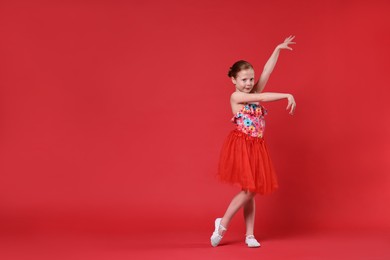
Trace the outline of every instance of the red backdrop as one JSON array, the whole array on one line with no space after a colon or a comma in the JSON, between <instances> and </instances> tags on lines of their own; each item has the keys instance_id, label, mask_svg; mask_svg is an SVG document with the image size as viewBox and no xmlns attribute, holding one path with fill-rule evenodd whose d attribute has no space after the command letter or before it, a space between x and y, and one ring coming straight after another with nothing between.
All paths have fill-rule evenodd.
<instances>
[{"instance_id":1,"label":"red backdrop","mask_svg":"<svg viewBox=\"0 0 390 260\"><path fill-rule=\"evenodd\" d=\"M217 181L214 177L223 140L232 128L229 98L234 88L227 75L228 68L238 59L246 59L254 65L257 79L274 48L290 35L296 35L293 51L283 50L265 91L293 93L297 102L296 115L290 116L286 111L286 100L264 104L269 111L265 136L279 177L280 189L271 196L257 196L257 229L278 231L319 230L326 228L390 228L390 210L387 204L390 198L389 155L390 149L388 105L389 87L389 20L386 16L390 6L387 1L244 1L171 1L51 1L43 2L3 1L0 5L0 153L0 220L2 232L78 230L117 232L154 229L170 230L174 227L209 231L212 220L223 213L237 189ZM241 225L242 217L238 216L232 224Z\"/></svg>"}]
</instances>

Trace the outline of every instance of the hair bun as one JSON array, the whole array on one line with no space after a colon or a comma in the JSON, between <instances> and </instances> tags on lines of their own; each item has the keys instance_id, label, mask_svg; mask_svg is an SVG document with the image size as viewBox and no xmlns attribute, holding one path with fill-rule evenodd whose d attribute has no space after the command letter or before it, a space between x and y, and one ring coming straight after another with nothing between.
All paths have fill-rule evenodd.
<instances>
[{"instance_id":1,"label":"hair bun","mask_svg":"<svg viewBox=\"0 0 390 260\"><path fill-rule=\"evenodd\" d=\"M228 73L228 77L231 77L232 75L232 73L233 67L230 67Z\"/></svg>"}]
</instances>

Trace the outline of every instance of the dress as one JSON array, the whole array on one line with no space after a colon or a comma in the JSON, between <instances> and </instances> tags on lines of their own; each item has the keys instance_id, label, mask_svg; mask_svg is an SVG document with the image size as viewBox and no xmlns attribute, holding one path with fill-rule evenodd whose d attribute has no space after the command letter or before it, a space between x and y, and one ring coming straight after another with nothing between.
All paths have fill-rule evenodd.
<instances>
[{"instance_id":1,"label":"dress","mask_svg":"<svg viewBox=\"0 0 390 260\"><path fill-rule=\"evenodd\" d=\"M238 185L241 189L262 194L269 194L278 188L278 183L277 178L264 138L265 122L264 117L268 112L262 105L247 103L233 116L231 120L237 127L229 133L223 144L220 155L217 177L220 181Z\"/></svg>"}]
</instances>

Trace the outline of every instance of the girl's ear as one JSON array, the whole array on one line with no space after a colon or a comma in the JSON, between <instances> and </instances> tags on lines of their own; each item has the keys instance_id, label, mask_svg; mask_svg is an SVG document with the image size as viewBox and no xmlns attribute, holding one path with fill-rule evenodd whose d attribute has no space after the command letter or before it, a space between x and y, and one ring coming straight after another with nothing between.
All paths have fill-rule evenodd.
<instances>
[{"instance_id":1,"label":"girl's ear","mask_svg":"<svg viewBox=\"0 0 390 260\"><path fill-rule=\"evenodd\" d=\"M236 79L233 77L231 77L231 79L234 85L236 85Z\"/></svg>"}]
</instances>

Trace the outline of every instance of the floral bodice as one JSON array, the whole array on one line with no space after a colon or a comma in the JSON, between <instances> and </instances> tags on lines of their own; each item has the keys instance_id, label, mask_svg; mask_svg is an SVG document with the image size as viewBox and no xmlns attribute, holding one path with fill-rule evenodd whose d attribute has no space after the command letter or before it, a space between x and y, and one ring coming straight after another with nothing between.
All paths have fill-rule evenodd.
<instances>
[{"instance_id":1,"label":"floral bodice","mask_svg":"<svg viewBox=\"0 0 390 260\"><path fill-rule=\"evenodd\" d=\"M267 113L267 110L261 105L253 104L248 104L244 105L232 118L231 121L236 124L237 129L240 131L253 137L257 137L262 138L265 130L265 122L264 117Z\"/></svg>"}]
</instances>

